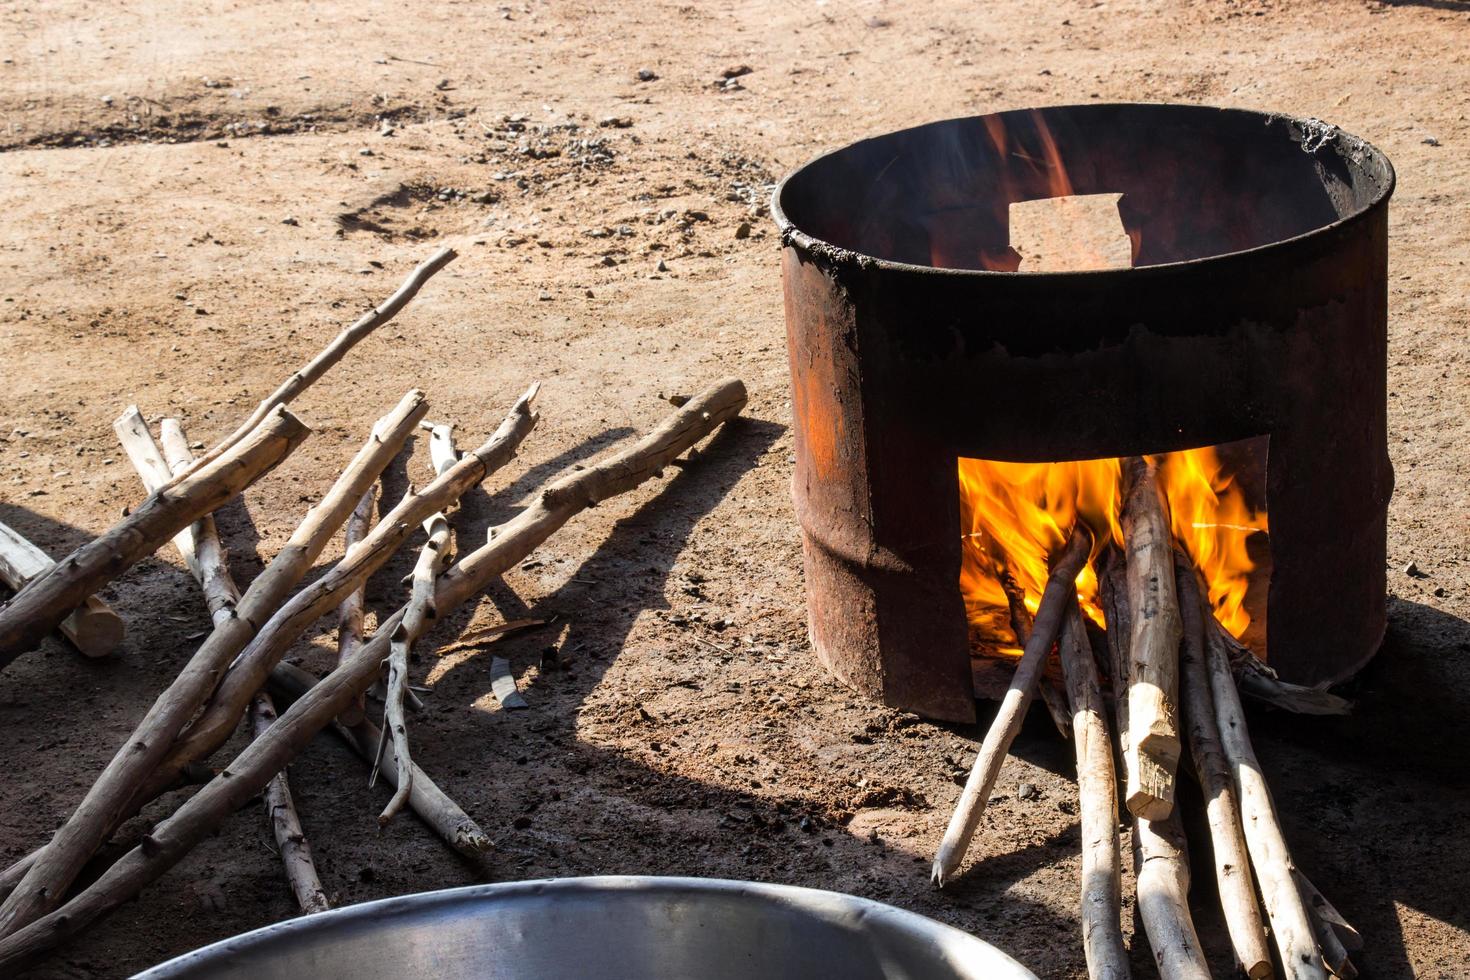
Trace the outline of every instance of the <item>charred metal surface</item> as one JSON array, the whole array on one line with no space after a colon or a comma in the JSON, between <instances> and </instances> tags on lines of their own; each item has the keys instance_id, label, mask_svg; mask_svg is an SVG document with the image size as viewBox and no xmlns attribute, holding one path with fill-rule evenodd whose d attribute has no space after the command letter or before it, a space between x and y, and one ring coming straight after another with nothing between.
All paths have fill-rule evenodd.
<instances>
[{"instance_id":1,"label":"charred metal surface","mask_svg":"<svg viewBox=\"0 0 1470 980\"><path fill-rule=\"evenodd\" d=\"M1043 462L1170 451L1265 435L1270 437L1266 480L1273 569L1268 601L1268 659L1289 680L1309 684L1345 680L1377 651L1385 624L1386 511L1392 484L1386 433L1387 204L1394 178L1388 162L1368 145L1323 123L1200 107L1105 104L953 120L857 143L798 169L777 191L796 431L795 503L804 536L811 634L819 656L843 681L888 704L943 719L970 720L974 712L959 568L957 457ZM1043 165L1048 153L1064 162L1073 194L1123 193L1119 211L1135 242L1133 269L1056 274L986 271L1011 267L1006 216L1010 202L1054 195L1056 173Z\"/></svg>"}]
</instances>

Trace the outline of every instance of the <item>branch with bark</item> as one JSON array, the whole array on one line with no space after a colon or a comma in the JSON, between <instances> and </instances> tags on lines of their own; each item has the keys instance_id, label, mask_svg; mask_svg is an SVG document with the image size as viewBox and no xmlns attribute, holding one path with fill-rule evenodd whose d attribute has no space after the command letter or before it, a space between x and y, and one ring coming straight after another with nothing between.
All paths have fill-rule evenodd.
<instances>
[{"instance_id":1,"label":"branch with bark","mask_svg":"<svg viewBox=\"0 0 1470 980\"><path fill-rule=\"evenodd\" d=\"M986 734L934 860L930 877L941 888L957 869L980 822L992 788L1038 686L1046 662L1059 631L1069 602L1075 604L1075 581L1087 559L1092 545L1092 534L1081 524L1074 528L1061 552L1056 556L1023 652L996 716Z\"/></svg>"}]
</instances>

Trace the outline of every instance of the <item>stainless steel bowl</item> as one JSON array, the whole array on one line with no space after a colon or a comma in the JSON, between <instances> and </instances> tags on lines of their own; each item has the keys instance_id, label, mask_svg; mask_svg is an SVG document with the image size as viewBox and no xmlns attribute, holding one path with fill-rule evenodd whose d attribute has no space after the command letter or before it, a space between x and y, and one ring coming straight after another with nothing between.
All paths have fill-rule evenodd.
<instances>
[{"instance_id":1,"label":"stainless steel bowl","mask_svg":"<svg viewBox=\"0 0 1470 980\"><path fill-rule=\"evenodd\" d=\"M622 980L685 980L807 980L811 978L947 980L1036 980L1033 974L983 941L913 913L852 896L797 887L706 879L659 877L591 877L476 886L377 901L288 921L208 946L140 974L135 980L182 978L237 978L255 980L311 978L430 978L490 980Z\"/></svg>"}]
</instances>

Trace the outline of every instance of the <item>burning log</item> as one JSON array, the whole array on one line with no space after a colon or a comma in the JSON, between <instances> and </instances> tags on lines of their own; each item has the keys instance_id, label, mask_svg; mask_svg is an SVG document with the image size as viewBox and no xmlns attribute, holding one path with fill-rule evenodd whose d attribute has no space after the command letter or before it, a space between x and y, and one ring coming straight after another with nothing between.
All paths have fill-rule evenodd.
<instances>
[{"instance_id":1,"label":"burning log","mask_svg":"<svg viewBox=\"0 0 1470 980\"><path fill-rule=\"evenodd\" d=\"M1033 627L1033 620L1025 604L1023 591L1013 577L1007 573L1001 576L1001 584L1007 598L1011 626L1019 646L1024 647ZM1058 688L1052 678L1043 673L1039 689L1048 712L1062 737L1071 738L1071 717L1065 692Z\"/></svg>"},{"instance_id":2,"label":"burning log","mask_svg":"<svg viewBox=\"0 0 1470 980\"><path fill-rule=\"evenodd\" d=\"M1152 466L1141 457L1130 457L1123 462L1125 493L1121 518L1127 554L1127 596L1132 618L1128 677L1129 725L1124 751L1128 759L1126 807L1136 816L1152 820L1166 819L1174 807L1175 773L1181 749L1177 717L1178 681L1178 649L1182 630L1173 572L1173 544L1166 504L1159 492Z\"/></svg>"},{"instance_id":3,"label":"burning log","mask_svg":"<svg viewBox=\"0 0 1470 980\"><path fill-rule=\"evenodd\" d=\"M1159 821L1134 815L1132 842L1137 891L1137 909L1163 980L1209 980L1210 976L1188 905L1190 874L1187 843L1178 813L1171 807L1169 816ZM1114 710L1120 748L1129 745L1132 702L1129 668L1134 661L1130 650L1136 618L1130 604L1131 568L1124 569L1124 562L1114 561L1101 578L1114 693ZM1129 768L1128 752L1122 751L1125 768Z\"/></svg>"},{"instance_id":4,"label":"burning log","mask_svg":"<svg viewBox=\"0 0 1470 980\"><path fill-rule=\"evenodd\" d=\"M1080 609L1074 600L1066 611L1058 644L1072 715L1071 727L1076 751L1082 839L1082 878L1081 911L1084 950L1091 980L1126 980L1130 975L1121 926L1121 883L1116 786L1110 741L1095 663L1087 639Z\"/></svg>"},{"instance_id":5,"label":"burning log","mask_svg":"<svg viewBox=\"0 0 1470 980\"><path fill-rule=\"evenodd\" d=\"M125 631L123 621L102 599L90 595L57 624L57 628L83 655L94 658L105 656L121 645ZM16 591L50 571L55 564L43 551L8 526L0 523L0 580Z\"/></svg>"},{"instance_id":6,"label":"burning log","mask_svg":"<svg viewBox=\"0 0 1470 980\"><path fill-rule=\"evenodd\" d=\"M204 705L230 663L255 635L257 624L266 622L311 566L364 491L397 452L427 408L422 392L412 391L384 419L323 499L310 510L286 545L249 587L231 618L222 620L144 717L15 890L0 907L0 937L8 934L57 907L84 864L116 829L142 805L134 803L184 727ZM189 470L185 480L156 492L148 501L171 499L185 488L219 470L233 471L232 458L262 440L254 435L212 463ZM300 427L284 408L276 408L270 419L285 419ZM242 700L240 713L259 685Z\"/></svg>"},{"instance_id":7,"label":"burning log","mask_svg":"<svg viewBox=\"0 0 1470 980\"><path fill-rule=\"evenodd\" d=\"M267 414L257 426L206 465L196 467L183 477L149 496L118 524L30 581L0 611L0 668L33 646L96 591L205 514L210 513L257 480L292 452L305 438L310 430L281 406ZM0 931L7 919L0 913Z\"/></svg>"},{"instance_id":8,"label":"burning log","mask_svg":"<svg viewBox=\"0 0 1470 980\"><path fill-rule=\"evenodd\" d=\"M1220 643L1206 644L1206 665L1221 743L1240 797L1244 836L1273 936L1287 980L1324 980L1326 975L1314 931L1293 874L1294 868L1269 792L1252 746L1229 659ZM1202 615L1209 614L1201 602Z\"/></svg>"},{"instance_id":9,"label":"burning log","mask_svg":"<svg viewBox=\"0 0 1470 980\"><path fill-rule=\"evenodd\" d=\"M394 615L354 659L331 673L279 718L263 738L255 740L216 778L200 790L89 886L60 908L0 940L0 973L21 969L124 902L167 871L226 818L258 792L318 733L376 679L393 630L402 620L402 611ZM468 599L520 561L577 513L614 495L631 490L661 472L673 459L739 412L747 400L743 384L731 378L694 399L646 438L594 465L570 473L542 491L534 503L504 525L484 546L469 554L442 576L434 599L442 614Z\"/></svg>"},{"instance_id":10,"label":"burning log","mask_svg":"<svg viewBox=\"0 0 1470 980\"><path fill-rule=\"evenodd\" d=\"M347 595L338 608L338 664L344 663L353 657L363 644L365 582ZM369 488L349 518L344 529L344 553L353 549L366 535L371 525L376 495L376 488ZM355 725L365 717L363 702L359 702L345 711L341 720L344 724Z\"/></svg>"},{"instance_id":11,"label":"burning log","mask_svg":"<svg viewBox=\"0 0 1470 980\"><path fill-rule=\"evenodd\" d=\"M940 887L951 877L961 862L978 825L996 778L1033 697L1052 646L1060 629L1069 602L1075 603L1075 581L1088 557L1092 543L1092 534L1080 523L1072 531L1063 549L1055 560L1021 658L995 718L983 742L934 860L931 879Z\"/></svg>"},{"instance_id":12,"label":"burning log","mask_svg":"<svg viewBox=\"0 0 1470 980\"><path fill-rule=\"evenodd\" d=\"M407 806L455 851L477 865L482 855L493 849L493 841L487 833L414 762L412 766L413 779ZM377 726L365 718L353 725L343 724L340 717L331 724L333 729L369 767L373 768L382 736ZM305 696L318 682L310 673L283 661L273 669L270 680L271 689L284 699L293 702ZM390 741L386 747L384 779L396 787L398 768L393 746Z\"/></svg>"},{"instance_id":13,"label":"burning log","mask_svg":"<svg viewBox=\"0 0 1470 980\"><path fill-rule=\"evenodd\" d=\"M404 616L391 641L384 701L384 728L380 741L377 765L381 765L383 749L389 739L393 742L396 773L395 793L379 817L380 827L390 822L409 800L414 778L414 770L407 737L407 722L404 711L405 697L408 693L408 661L413 642L436 617L434 594L437 578L448 566L451 559L449 522L442 510L431 515L423 524L428 537L412 573L411 598L405 607ZM441 476L455 466L458 460L452 441L452 425L431 426L431 461L436 474ZM535 386L529 396L534 398Z\"/></svg>"},{"instance_id":14,"label":"burning log","mask_svg":"<svg viewBox=\"0 0 1470 980\"><path fill-rule=\"evenodd\" d=\"M1207 671L1202 605L1193 567L1182 555L1176 555L1176 577L1184 634L1181 656L1181 682L1185 725L1191 756L1204 796L1214 858L1217 887L1228 932L1239 968L1252 980L1270 977L1273 971L1245 842L1236 790L1221 742Z\"/></svg>"},{"instance_id":15,"label":"burning log","mask_svg":"<svg viewBox=\"0 0 1470 980\"><path fill-rule=\"evenodd\" d=\"M302 912L308 914L327 910L331 906L323 888L290 791L285 768L268 782L263 795L265 807L291 889ZM250 712L252 733L255 739L263 738L277 719L275 707L269 694L260 691L253 699Z\"/></svg>"}]
</instances>

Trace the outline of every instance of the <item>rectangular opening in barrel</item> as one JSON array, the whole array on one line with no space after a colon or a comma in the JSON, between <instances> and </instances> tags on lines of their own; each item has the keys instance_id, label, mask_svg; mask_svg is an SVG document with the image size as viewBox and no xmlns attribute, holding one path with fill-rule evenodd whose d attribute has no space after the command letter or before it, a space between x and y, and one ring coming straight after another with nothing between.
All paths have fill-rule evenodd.
<instances>
[{"instance_id":1,"label":"rectangular opening in barrel","mask_svg":"<svg viewBox=\"0 0 1470 980\"><path fill-rule=\"evenodd\" d=\"M1034 615L1047 580L1049 556L1059 551L1076 521L1085 523L1095 538L1092 556L1077 581L1078 597L1090 623L1099 629L1107 627L1099 599L1099 575L1115 553L1127 554L1122 511L1127 461L1120 457L1046 463L1016 463L960 457L958 463L961 563L959 583L967 617L970 652L976 662L976 690L985 695L1020 652L1014 612L1018 604ZM1167 507L1174 544L1199 569L1216 620L1265 661L1267 597L1272 566L1266 500L1267 436L1145 457Z\"/></svg>"}]
</instances>

